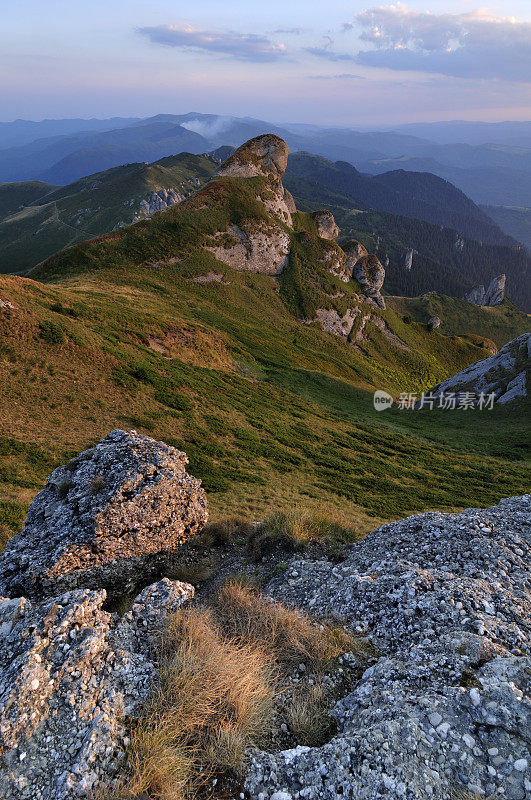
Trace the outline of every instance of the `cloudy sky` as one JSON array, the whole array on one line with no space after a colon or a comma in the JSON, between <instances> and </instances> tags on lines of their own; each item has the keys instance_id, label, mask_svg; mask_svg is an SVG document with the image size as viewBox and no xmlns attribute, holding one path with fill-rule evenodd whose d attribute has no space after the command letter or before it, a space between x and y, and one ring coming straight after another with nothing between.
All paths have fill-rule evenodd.
<instances>
[{"instance_id":1,"label":"cloudy sky","mask_svg":"<svg viewBox=\"0 0 531 800\"><path fill-rule=\"evenodd\" d=\"M187 3L171 0L26 0L3 8L0 35L0 118L7 121L15 118L139 116L194 111L257 117L280 122L294 121L361 126L450 119L486 120L531 119L531 17L528 0L507 0L504 4L481 7L468 0L428 0L369 5L350 0L260 0L197 0Z\"/></svg>"}]
</instances>

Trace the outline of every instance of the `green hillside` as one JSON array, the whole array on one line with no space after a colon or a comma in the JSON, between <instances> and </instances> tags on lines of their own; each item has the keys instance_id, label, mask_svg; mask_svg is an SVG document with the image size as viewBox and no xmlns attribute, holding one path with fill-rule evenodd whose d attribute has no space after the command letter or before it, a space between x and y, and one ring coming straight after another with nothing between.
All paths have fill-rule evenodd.
<instances>
[{"instance_id":1,"label":"green hillside","mask_svg":"<svg viewBox=\"0 0 531 800\"><path fill-rule=\"evenodd\" d=\"M216 180L179 205L138 224L70 248L45 262L35 273L36 279L0 277L0 342L0 521L4 537L20 525L27 505L53 467L117 427L134 428L182 448L190 455L190 471L204 480L214 517L238 513L258 520L279 508L303 507L348 520L362 531L381 521L424 509L484 505L525 489L528 472L522 460L523 422L508 409L466 413L373 411L372 390L419 392L490 352L482 338L431 331L422 319L428 308L418 300L417 318L404 321L404 299L389 300L387 311L373 309L363 339L350 341L326 332L312 319L318 307L341 313L356 302L369 311L354 281L346 284L330 273L326 255L336 245L317 236L314 217L295 213L293 230L269 214L265 204L273 195L267 178L223 178ZM290 258L280 277L232 270L204 249L214 234L236 224L251 230L284 230L290 238ZM513 338L526 318L509 306L499 337ZM494 336L488 310L474 309L470 324L483 320L483 330ZM440 316L450 321L455 311L454 300L438 297Z\"/></svg>"},{"instance_id":2,"label":"green hillside","mask_svg":"<svg viewBox=\"0 0 531 800\"><path fill-rule=\"evenodd\" d=\"M130 223L141 214L141 202L149 199L152 194L162 189L173 189L182 196L189 195L210 178L219 164L209 157L182 153L151 164L138 163L122 166L89 176L64 187L54 187L38 182L0 185L0 271L6 273L24 273L54 253L73 244L107 233L119 226Z\"/></svg>"},{"instance_id":3,"label":"green hillside","mask_svg":"<svg viewBox=\"0 0 531 800\"><path fill-rule=\"evenodd\" d=\"M41 181L23 181L25 182L7 183L0 183L0 219L17 211L22 207L29 205L37 201L56 188L50 184L45 183Z\"/></svg>"},{"instance_id":4,"label":"green hillside","mask_svg":"<svg viewBox=\"0 0 531 800\"><path fill-rule=\"evenodd\" d=\"M531 309L531 291L529 277L529 257L523 248L483 244L460 235L456 230L409 217L368 209L349 196L313 180L288 176L286 184L295 197L299 208L309 212L325 206L332 211L341 230L340 242L353 238L360 240L368 249L377 253L383 264L388 258L384 290L390 293L413 297L432 290L460 298L476 284L487 284L496 276L503 272L507 275L506 292L525 311ZM405 254L413 249L412 269L405 269Z\"/></svg>"}]
</instances>

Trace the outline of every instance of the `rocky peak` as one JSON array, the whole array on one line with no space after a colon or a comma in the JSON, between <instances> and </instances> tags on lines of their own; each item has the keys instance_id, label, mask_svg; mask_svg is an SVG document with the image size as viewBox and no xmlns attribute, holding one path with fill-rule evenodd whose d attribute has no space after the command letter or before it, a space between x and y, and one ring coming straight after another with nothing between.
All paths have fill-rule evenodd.
<instances>
[{"instance_id":1,"label":"rocky peak","mask_svg":"<svg viewBox=\"0 0 531 800\"><path fill-rule=\"evenodd\" d=\"M288 146L284 140L273 134L264 134L250 140L239 147L218 170L216 176L238 177L273 176L279 179L283 176L287 166L289 151Z\"/></svg>"},{"instance_id":2,"label":"rocky peak","mask_svg":"<svg viewBox=\"0 0 531 800\"><path fill-rule=\"evenodd\" d=\"M473 288L465 297L467 301L480 306L495 306L503 301L505 294L506 275L502 274L492 279L486 290L483 285L479 285Z\"/></svg>"}]
</instances>

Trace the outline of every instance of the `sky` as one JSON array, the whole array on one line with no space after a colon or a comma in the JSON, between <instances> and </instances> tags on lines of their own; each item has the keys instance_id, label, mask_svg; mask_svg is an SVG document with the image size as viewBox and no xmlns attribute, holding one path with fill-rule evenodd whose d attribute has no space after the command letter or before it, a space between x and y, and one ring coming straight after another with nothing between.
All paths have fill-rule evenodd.
<instances>
[{"instance_id":1,"label":"sky","mask_svg":"<svg viewBox=\"0 0 531 800\"><path fill-rule=\"evenodd\" d=\"M508 0L502 5L482 7L468 0L372 4L340 0L197 0L185 3L173 0L28 0L3 6L0 34L0 120L116 116L145 117L160 113L200 112L253 117L276 122L297 122L358 127L456 119L493 121L531 119L531 7L527 0Z\"/></svg>"}]
</instances>

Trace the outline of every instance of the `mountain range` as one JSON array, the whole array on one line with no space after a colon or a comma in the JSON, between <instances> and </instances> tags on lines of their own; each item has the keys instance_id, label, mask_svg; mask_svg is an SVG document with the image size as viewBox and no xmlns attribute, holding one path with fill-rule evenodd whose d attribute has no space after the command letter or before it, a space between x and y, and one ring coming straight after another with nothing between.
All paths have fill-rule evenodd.
<instances>
[{"instance_id":1,"label":"mountain range","mask_svg":"<svg viewBox=\"0 0 531 800\"><path fill-rule=\"evenodd\" d=\"M9 426L0 442L2 492L0 525L18 527L29 500L51 469L114 428L132 427L181 448L189 455L191 473L203 479L213 514L247 513L254 519L288 504L318 510L324 502L364 528L379 520L430 507L470 506L479 495L486 502L525 490L525 467L522 460L525 420L501 407L487 413L403 412L396 408L381 414L373 408L372 391L421 392L484 357L527 329L528 317L506 299L491 309L441 295L410 299L380 293L386 267L360 242L337 243L338 229L330 212L301 212L283 183L288 149L279 137L269 136L248 143L230 156L207 184L167 210L62 251L43 262L28 277L0 276L0 414ZM434 311L441 320L438 328L429 322Z\"/></svg>"},{"instance_id":2,"label":"mountain range","mask_svg":"<svg viewBox=\"0 0 531 800\"><path fill-rule=\"evenodd\" d=\"M476 284L487 284L499 273L507 274L507 294L527 310L531 305L527 275L528 257L523 248L502 232L490 218L458 189L434 175L398 171L376 176L364 175L346 162L332 162L319 156L298 152L290 155L284 181L302 210L315 211L319 207L330 207L340 224L344 242L348 237L359 239L386 262L385 292L412 296L433 290L462 298ZM0 185L0 272L23 273L61 249L143 219L182 200L212 177L220 162L231 154L235 148L224 146L207 155L182 154L161 159L151 164L135 163L109 169L60 187L34 181Z\"/></svg>"},{"instance_id":3,"label":"mountain range","mask_svg":"<svg viewBox=\"0 0 531 800\"><path fill-rule=\"evenodd\" d=\"M4 123L0 130L0 181L42 180L54 184L66 184L86 175L134 161L151 161L186 150L193 153L207 152L221 145L238 146L251 137L270 131L286 139L292 151L309 151L335 161L344 160L367 172L388 171L399 168L415 171L429 171L452 182L479 203L491 205L530 205L531 187L530 145L499 144L441 143L400 131L365 131L304 125L275 125L261 120L193 113L180 115L165 114L142 120L93 120L81 130L76 120L48 121L41 123L24 123L31 133L22 129L22 140L12 146L18 130L24 128L23 121ZM526 128L520 128L516 141L526 141ZM42 135L29 142L28 137L39 136L35 126L42 126ZM496 125L492 133L507 138L507 134L497 134Z\"/></svg>"}]
</instances>

